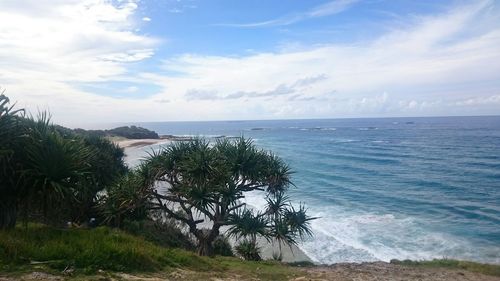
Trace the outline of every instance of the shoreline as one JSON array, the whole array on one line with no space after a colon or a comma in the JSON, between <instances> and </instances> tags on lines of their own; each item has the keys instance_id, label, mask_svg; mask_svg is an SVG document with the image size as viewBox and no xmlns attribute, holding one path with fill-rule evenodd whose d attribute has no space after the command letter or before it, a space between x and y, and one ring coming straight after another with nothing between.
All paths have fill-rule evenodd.
<instances>
[{"instance_id":1,"label":"shoreline","mask_svg":"<svg viewBox=\"0 0 500 281\"><path fill-rule=\"evenodd\" d=\"M169 142L169 140L159 138L161 139L131 139L115 140L111 140L120 147L125 149L130 148L144 147L165 142Z\"/></svg>"},{"instance_id":2,"label":"shoreline","mask_svg":"<svg viewBox=\"0 0 500 281\"><path fill-rule=\"evenodd\" d=\"M154 139L132 139L120 137L108 137L107 139L116 144L120 147L125 149L126 148L135 148L148 146L156 144L167 143L173 141L188 141L194 138L186 136L164 135L160 135L160 138Z\"/></svg>"}]
</instances>

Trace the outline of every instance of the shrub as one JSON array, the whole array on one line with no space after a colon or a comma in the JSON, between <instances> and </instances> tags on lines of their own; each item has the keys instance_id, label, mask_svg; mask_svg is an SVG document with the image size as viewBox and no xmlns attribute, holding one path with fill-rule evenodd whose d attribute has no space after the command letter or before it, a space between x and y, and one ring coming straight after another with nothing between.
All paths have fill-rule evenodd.
<instances>
[{"instance_id":1,"label":"shrub","mask_svg":"<svg viewBox=\"0 0 500 281\"><path fill-rule=\"evenodd\" d=\"M251 240L246 239L242 241L235 247L237 254L246 260L256 261L260 261L261 260L260 251L261 250L258 246L256 242L252 240Z\"/></svg>"},{"instance_id":2,"label":"shrub","mask_svg":"<svg viewBox=\"0 0 500 281\"><path fill-rule=\"evenodd\" d=\"M130 221L126 220L123 224L123 230L132 234L143 237L147 240L164 247L182 248L188 250L195 250L195 245L192 239L189 235L184 233L174 221L170 220L160 221L162 220L154 220Z\"/></svg>"},{"instance_id":3,"label":"shrub","mask_svg":"<svg viewBox=\"0 0 500 281\"><path fill-rule=\"evenodd\" d=\"M234 256L231 245L226 237L222 235L219 235L215 240L213 244L214 249L214 253L215 255L226 256Z\"/></svg>"}]
</instances>

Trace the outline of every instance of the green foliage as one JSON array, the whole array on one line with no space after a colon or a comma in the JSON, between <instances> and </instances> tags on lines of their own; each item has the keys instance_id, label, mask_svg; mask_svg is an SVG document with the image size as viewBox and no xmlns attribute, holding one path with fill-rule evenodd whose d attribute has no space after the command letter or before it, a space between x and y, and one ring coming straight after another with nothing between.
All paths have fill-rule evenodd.
<instances>
[{"instance_id":1,"label":"green foliage","mask_svg":"<svg viewBox=\"0 0 500 281\"><path fill-rule=\"evenodd\" d=\"M231 226L228 230L228 235L235 237L236 239L245 238L250 238L254 241L258 235L267 238L268 238L269 234L267 230L269 226L269 221L266 216L260 213L254 214L253 210L247 209L241 209L236 212L230 215L228 219L228 224Z\"/></svg>"},{"instance_id":2,"label":"green foliage","mask_svg":"<svg viewBox=\"0 0 500 281\"><path fill-rule=\"evenodd\" d=\"M18 176L15 172L17 164L15 158L15 151L22 147L24 131L20 125L22 110L15 110L9 104L9 99L2 93L0 96L0 229L14 227L17 215L17 195L18 191L17 186Z\"/></svg>"},{"instance_id":3,"label":"green foliage","mask_svg":"<svg viewBox=\"0 0 500 281\"><path fill-rule=\"evenodd\" d=\"M123 150L105 139L92 137L84 137L76 135L72 130L52 124L47 113L40 114L37 118L25 117L8 105L9 101L4 95L0 95L0 228L13 228L18 216L17 208L21 207L21 212L24 218L42 216L45 222L57 224L70 220L76 222L85 222L90 217L95 215L94 209L98 194L105 188L126 172L126 167L123 162Z\"/></svg>"},{"instance_id":4,"label":"green foliage","mask_svg":"<svg viewBox=\"0 0 500 281\"><path fill-rule=\"evenodd\" d=\"M111 135L125 137L125 138L134 139L158 139L159 137L157 133L141 127L133 126L122 126L124 127L119 127L109 130L105 130L106 133Z\"/></svg>"},{"instance_id":5,"label":"green foliage","mask_svg":"<svg viewBox=\"0 0 500 281\"><path fill-rule=\"evenodd\" d=\"M100 280L106 277L124 279L116 272L127 272L139 277L152 278L156 276L160 278L191 280L210 280L215 278L226 279L263 280L288 280L298 277L301 273L297 269L270 261L242 261L238 258L217 256L213 258L200 257L191 252L178 249L168 249L115 229L103 227L89 230L83 229L71 229L61 230L39 225L29 224L27 228L20 227L6 231L0 231L0 272L1 277L9 276L18 277L26 273L47 271L59 277L62 270L67 267L75 270L72 276L63 276L69 280ZM103 269L106 273L98 273L99 269ZM30 265L31 261L38 263Z\"/></svg>"},{"instance_id":6,"label":"green foliage","mask_svg":"<svg viewBox=\"0 0 500 281\"><path fill-rule=\"evenodd\" d=\"M134 221L139 221L147 218L150 207L150 196L148 193L144 184L144 179L139 171L130 171L112 185L108 187L99 207L101 213L104 219L104 223L118 227L122 226L122 225L125 220Z\"/></svg>"},{"instance_id":7,"label":"green foliage","mask_svg":"<svg viewBox=\"0 0 500 281\"><path fill-rule=\"evenodd\" d=\"M93 176L93 183L96 187L96 190L101 190L113 183L117 178L123 175L128 171L123 159L125 155L123 149L114 143L104 138L98 137L88 136L83 138L84 144L94 151L91 165L91 172Z\"/></svg>"},{"instance_id":8,"label":"green foliage","mask_svg":"<svg viewBox=\"0 0 500 281\"><path fill-rule=\"evenodd\" d=\"M222 235L220 235L214 240L213 245L213 250L215 255L226 256L234 256L231 245L226 237Z\"/></svg>"},{"instance_id":9,"label":"green foliage","mask_svg":"<svg viewBox=\"0 0 500 281\"><path fill-rule=\"evenodd\" d=\"M28 119L26 121L29 134L27 143L23 150L18 152L22 155L20 175L22 190L21 199L26 207L33 211L41 211L46 217L55 215L67 218L71 215L59 212L74 204L79 193L83 192L92 177L91 170L91 163L94 152L87 147L81 139L65 139L51 126L47 117L43 115L38 120Z\"/></svg>"},{"instance_id":10,"label":"green foliage","mask_svg":"<svg viewBox=\"0 0 500 281\"><path fill-rule=\"evenodd\" d=\"M89 137L99 137L99 138L116 136L121 137L132 139L158 139L159 135L155 132L142 127L132 126L123 126L108 130L86 130L78 128L73 130L59 126L61 130L71 131L71 132L82 136Z\"/></svg>"},{"instance_id":11,"label":"green foliage","mask_svg":"<svg viewBox=\"0 0 500 281\"><path fill-rule=\"evenodd\" d=\"M393 264L411 266L434 267L440 267L456 269L461 269L493 276L500 276L500 265L494 264L485 264L467 261L463 261L451 259L435 259L427 261L399 260L394 259L389 262Z\"/></svg>"},{"instance_id":12,"label":"green foliage","mask_svg":"<svg viewBox=\"0 0 500 281\"><path fill-rule=\"evenodd\" d=\"M193 241L189 236L184 234L184 233L174 221L170 220L163 221L159 219L157 220L151 220L133 221L125 220L123 224L122 229L127 232L144 238L145 239L163 247L180 248L193 251L195 249L195 245ZM224 255L224 250L221 250L221 252L215 254ZM222 245L220 249L223 249Z\"/></svg>"},{"instance_id":13,"label":"green foliage","mask_svg":"<svg viewBox=\"0 0 500 281\"><path fill-rule=\"evenodd\" d=\"M124 151L115 144L104 138L91 136L83 137L83 141L92 153L92 157L90 161L89 180L86 184L85 188L81 189L75 194L77 203L72 208L73 212L72 219L75 221L87 221L92 217L96 217L100 215L96 213L96 208L98 201L99 194L104 190L115 183L116 181L127 173L128 169L124 163L123 159L124 155Z\"/></svg>"},{"instance_id":14,"label":"green foliage","mask_svg":"<svg viewBox=\"0 0 500 281\"><path fill-rule=\"evenodd\" d=\"M244 258L246 260L255 261L259 261L262 259L260 255L260 249L257 244L255 240L249 240L245 239L240 242L235 248L237 254Z\"/></svg>"},{"instance_id":15,"label":"green foliage","mask_svg":"<svg viewBox=\"0 0 500 281\"><path fill-rule=\"evenodd\" d=\"M293 185L290 178L292 173L288 165L274 154L257 148L250 139L239 138L235 140L220 139L212 143L205 139L195 139L190 141L174 143L161 151L151 153L142 169L144 176L148 178L154 207L163 211L168 216L185 224L198 241L199 253L203 255L210 255L213 241L219 234L220 226L229 225L229 234L237 238L248 238L255 241L258 235L270 240L277 233L273 230L278 223L281 228L286 227L287 235L275 237L288 244L295 244L299 238L311 234L309 226L310 219L302 206L298 209L292 208L285 193L289 187ZM262 191L268 200L269 206L265 212L256 214L245 208L245 204L241 202L246 192ZM197 226L204 220L197 219L195 214L202 214L204 218L213 222L212 228L204 229ZM160 183L165 185L165 191L157 192Z\"/></svg>"},{"instance_id":16,"label":"green foliage","mask_svg":"<svg viewBox=\"0 0 500 281\"><path fill-rule=\"evenodd\" d=\"M73 229L61 230L39 225L30 225L26 228L17 228L0 232L0 265L16 264L18 265L27 264L32 261L45 262L49 267L61 270L67 267L72 267L82 271L95 271L99 269L130 272L131 271L151 271L163 269L167 267L180 267L195 268L199 270L205 270L216 267L210 260L201 258L192 253L181 250L163 248L145 240L122 232L104 227L89 230L83 229Z\"/></svg>"}]
</instances>

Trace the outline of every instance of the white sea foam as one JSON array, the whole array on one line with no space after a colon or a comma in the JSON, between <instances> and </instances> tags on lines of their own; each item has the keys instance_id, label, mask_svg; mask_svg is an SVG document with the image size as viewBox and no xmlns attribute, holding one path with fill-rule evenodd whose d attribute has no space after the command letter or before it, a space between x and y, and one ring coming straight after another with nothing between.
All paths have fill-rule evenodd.
<instances>
[{"instance_id":1,"label":"white sea foam","mask_svg":"<svg viewBox=\"0 0 500 281\"><path fill-rule=\"evenodd\" d=\"M332 207L325 207L319 212L315 212L313 206L309 215L321 217L311 224L315 236L300 244L301 249L316 262L329 264L343 262L389 261L393 259L411 259L416 260L449 257L462 258L475 258L472 248L467 242L460 238L435 232L423 225L415 219L410 217L397 217L391 214L355 213Z\"/></svg>"},{"instance_id":2,"label":"white sea foam","mask_svg":"<svg viewBox=\"0 0 500 281\"><path fill-rule=\"evenodd\" d=\"M338 143L345 143L356 142L360 140L348 139L331 139L333 142Z\"/></svg>"},{"instance_id":3,"label":"white sea foam","mask_svg":"<svg viewBox=\"0 0 500 281\"><path fill-rule=\"evenodd\" d=\"M302 131L333 131L337 130L336 128L332 127L316 127L306 128L290 127L291 128L296 128Z\"/></svg>"},{"instance_id":4,"label":"white sea foam","mask_svg":"<svg viewBox=\"0 0 500 281\"><path fill-rule=\"evenodd\" d=\"M483 247L479 248L465 239L433 230L432 223L418 218L386 213L378 213L353 209L348 206L322 206L308 203L309 215L320 218L311 222L314 237L308 239L298 246L315 262L328 264L342 262L359 262L380 260L387 261L394 259L411 259L416 260L448 257L453 258L500 263L498 254L500 246ZM254 209L263 210L265 207L264 192L255 191L246 194L245 202ZM128 164L136 163L145 155L145 151L151 150L152 146L140 148L126 148ZM343 139L334 141L355 141Z\"/></svg>"}]
</instances>

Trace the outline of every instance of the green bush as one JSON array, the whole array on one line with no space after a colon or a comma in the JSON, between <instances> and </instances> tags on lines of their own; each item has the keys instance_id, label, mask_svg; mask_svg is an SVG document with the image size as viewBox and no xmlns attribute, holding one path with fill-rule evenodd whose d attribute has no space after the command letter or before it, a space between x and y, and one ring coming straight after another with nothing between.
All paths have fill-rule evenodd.
<instances>
[{"instance_id":1,"label":"green bush","mask_svg":"<svg viewBox=\"0 0 500 281\"><path fill-rule=\"evenodd\" d=\"M260 253L260 249L257 244L254 240L248 240L246 239L242 241L235 247L237 254L244 258L246 260L256 261L260 261L261 259Z\"/></svg>"},{"instance_id":2,"label":"green bush","mask_svg":"<svg viewBox=\"0 0 500 281\"><path fill-rule=\"evenodd\" d=\"M123 223L123 230L134 235L140 236L147 240L164 247L169 247L180 248L188 250L195 250L195 245L192 239L186 234L171 220L164 221L164 222L148 220L138 221L128 221L128 220Z\"/></svg>"},{"instance_id":3,"label":"green bush","mask_svg":"<svg viewBox=\"0 0 500 281\"><path fill-rule=\"evenodd\" d=\"M222 235L219 235L215 240L213 243L214 250L214 254L216 255L225 256L234 256L231 245L228 240L227 238Z\"/></svg>"}]
</instances>

